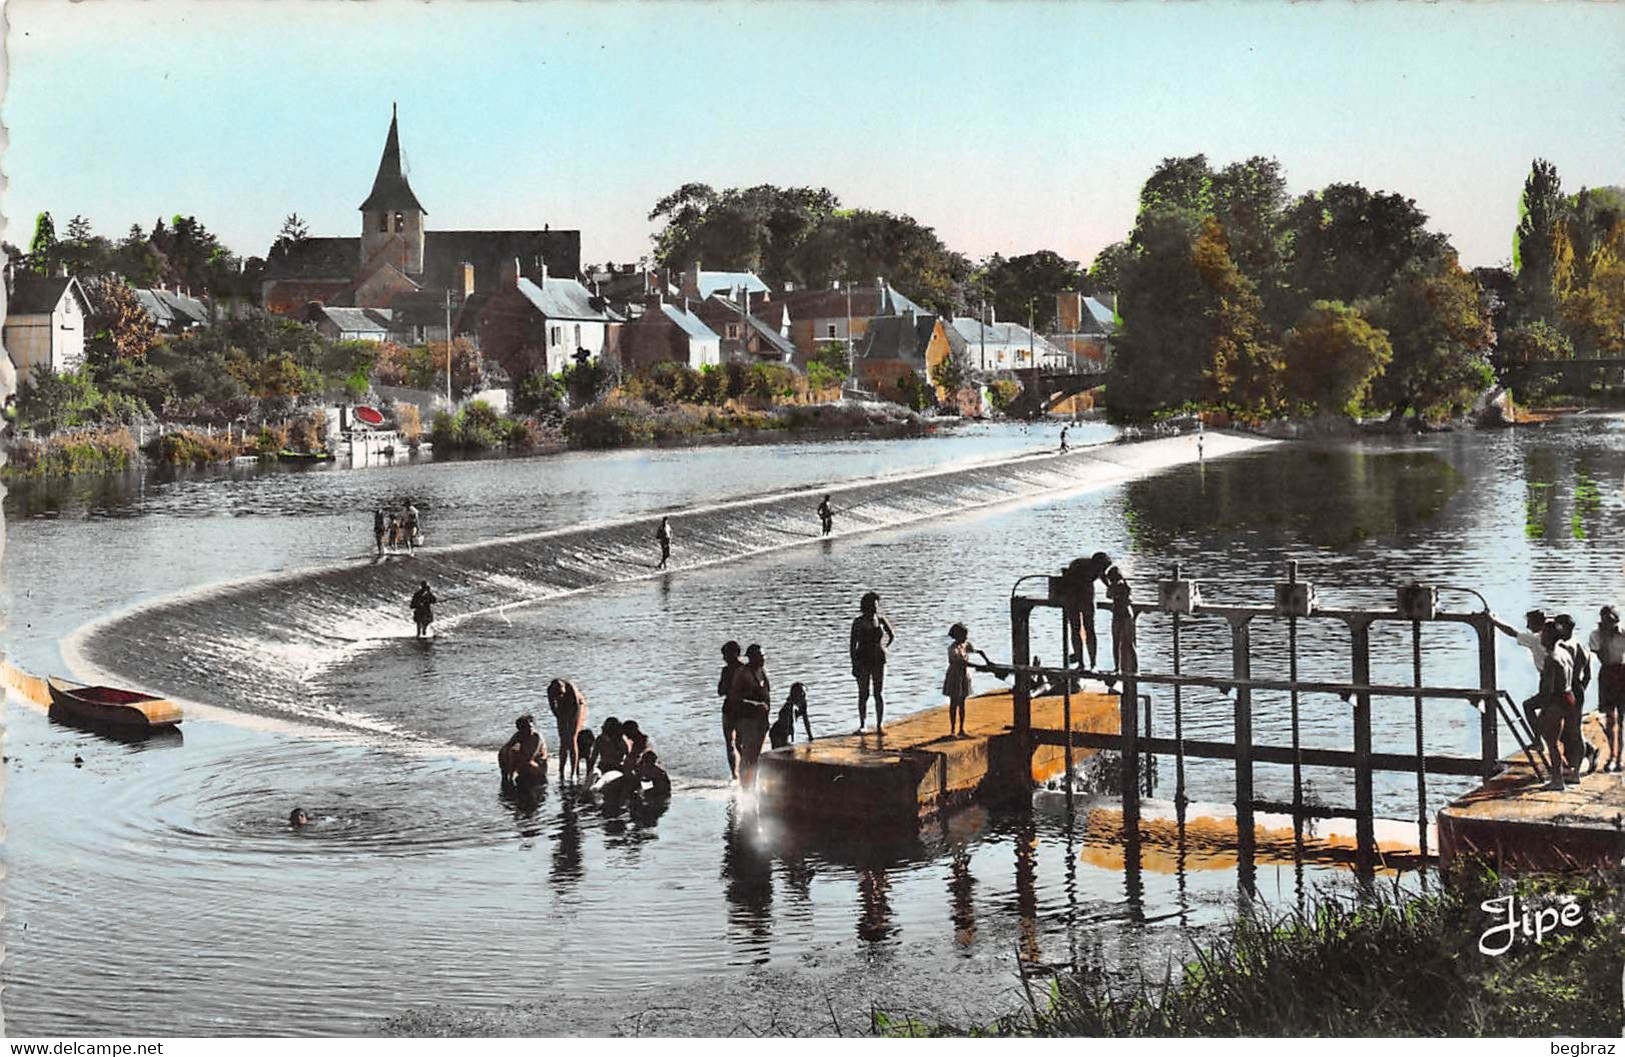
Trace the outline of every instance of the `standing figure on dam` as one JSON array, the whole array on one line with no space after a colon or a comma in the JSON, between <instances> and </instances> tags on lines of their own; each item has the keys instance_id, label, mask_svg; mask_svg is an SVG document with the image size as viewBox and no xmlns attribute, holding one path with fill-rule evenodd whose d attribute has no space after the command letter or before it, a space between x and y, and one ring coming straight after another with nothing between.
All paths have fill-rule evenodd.
<instances>
[{"instance_id":1,"label":"standing figure on dam","mask_svg":"<svg viewBox=\"0 0 1625 1057\"><path fill-rule=\"evenodd\" d=\"M717 687L717 695L722 698L721 722L725 748L731 779L738 779L738 758L735 740L735 728L738 716L739 698L734 685L734 677L742 669L741 648L737 641L730 640L721 647L724 664L721 670Z\"/></svg>"},{"instance_id":2,"label":"standing figure on dam","mask_svg":"<svg viewBox=\"0 0 1625 1057\"><path fill-rule=\"evenodd\" d=\"M412 553L415 547L420 543L419 530L419 511L408 497L403 513L402 524L402 535L408 554Z\"/></svg>"},{"instance_id":3,"label":"standing figure on dam","mask_svg":"<svg viewBox=\"0 0 1625 1057\"><path fill-rule=\"evenodd\" d=\"M860 724L856 733L862 734L867 721L867 706L872 688L877 718L876 733L883 734L884 688L886 650L895 639L894 631L888 621L878 613L879 594L870 590L860 599L860 614L852 623L849 639L849 650L853 675L857 683Z\"/></svg>"},{"instance_id":4,"label":"standing figure on dam","mask_svg":"<svg viewBox=\"0 0 1625 1057\"><path fill-rule=\"evenodd\" d=\"M583 729L587 715L584 698L569 680L553 679L549 685L547 692L549 708L555 718L559 740L559 779L563 781L567 759L570 766L572 778L578 777L582 762L579 753L579 736Z\"/></svg>"},{"instance_id":5,"label":"standing figure on dam","mask_svg":"<svg viewBox=\"0 0 1625 1057\"><path fill-rule=\"evenodd\" d=\"M765 658L761 646L752 643L745 651L746 663L734 674L734 691L739 700L735 737L739 757L738 770L740 785L753 786L757 764L769 727L768 719L771 697L770 684L765 672Z\"/></svg>"},{"instance_id":6,"label":"standing figure on dam","mask_svg":"<svg viewBox=\"0 0 1625 1057\"><path fill-rule=\"evenodd\" d=\"M947 654L948 664L942 691L949 699L950 736L962 738L967 736L964 729L966 706L966 701L972 692L969 657L973 653L979 655L985 664L992 664L987 655L969 641L967 626L957 622L948 629L948 636L951 641Z\"/></svg>"},{"instance_id":7,"label":"standing figure on dam","mask_svg":"<svg viewBox=\"0 0 1625 1057\"><path fill-rule=\"evenodd\" d=\"M1069 445L1068 440L1070 427L1070 423L1063 425L1060 435L1059 453L1065 453L1069 451Z\"/></svg>"},{"instance_id":8,"label":"standing figure on dam","mask_svg":"<svg viewBox=\"0 0 1625 1057\"><path fill-rule=\"evenodd\" d=\"M826 494L819 505L817 511L822 527L822 535L829 536L832 530L834 512L830 502L831 496Z\"/></svg>"},{"instance_id":9,"label":"standing figure on dam","mask_svg":"<svg viewBox=\"0 0 1625 1057\"><path fill-rule=\"evenodd\" d=\"M383 556L387 528L384 510L380 507L375 509L374 524L373 528L375 540L376 552L378 556Z\"/></svg>"},{"instance_id":10,"label":"standing figure on dam","mask_svg":"<svg viewBox=\"0 0 1625 1057\"><path fill-rule=\"evenodd\" d=\"M1613 605L1602 607L1597 628L1590 634L1588 646L1597 657L1599 665L1598 710L1603 722L1608 758L1601 769L1606 772L1621 773L1621 726L1622 712L1625 708L1625 630L1621 630L1619 613Z\"/></svg>"},{"instance_id":11,"label":"standing figure on dam","mask_svg":"<svg viewBox=\"0 0 1625 1057\"><path fill-rule=\"evenodd\" d=\"M530 714L519 716L515 721L516 731L498 753L499 767L504 785L509 785L517 781L530 782L545 781L547 753L545 742L540 733L534 729L534 720Z\"/></svg>"},{"instance_id":12,"label":"standing figure on dam","mask_svg":"<svg viewBox=\"0 0 1625 1057\"><path fill-rule=\"evenodd\" d=\"M1058 579L1070 656L1064 659L1063 665L1081 664L1086 647L1090 670L1097 666L1098 641L1095 626L1095 584L1097 580L1105 581L1109 570L1114 569L1112 561L1105 552L1097 552L1087 559L1080 558L1070 563Z\"/></svg>"},{"instance_id":13,"label":"standing figure on dam","mask_svg":"<svg viewBox=\"0 0 1625 1057\"><path fill-rule=\"evenodd\" d=\"M433 619L432 606L438 601L426 581L422 581L412 598L410 604L416 627L416 637L424 638Z\"/></svg>"},{"instance_id":14,"label":"standing figure on dam","mask_svg":"<svg viewBox=\"0 0 1625 1057\"><path fill-rule=\"evenodd\" d=\"M671 553L671 534L668 517L663 516L655 534L654 539L659 543L661 550L661 559L656 569L665 569Z\"/></svg>"}]
</instances>

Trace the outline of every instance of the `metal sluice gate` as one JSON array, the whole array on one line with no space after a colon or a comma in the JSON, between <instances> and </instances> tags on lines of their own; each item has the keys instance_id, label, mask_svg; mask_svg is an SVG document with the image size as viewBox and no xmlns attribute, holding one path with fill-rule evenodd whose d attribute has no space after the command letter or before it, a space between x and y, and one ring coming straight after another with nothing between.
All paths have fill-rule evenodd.
<instances>
[{"instance_id":1,"label":"metal sluice gate","mask_svg":"<svg viewBox=\"0 0 1625 1057\"><path fill-rule=\"evenodd\" d=\"M1014 730L1025 746L1064 746L1070 796L1075 748L1117 750L1120 760L1125 827L1137 833L1142 791L1142 753L1148 778L1153 756L1172 756L1176 762L1176 804L1185 803L1185 758L1233 760L1239 850L1246 861L1254 854L1254 812L1291 813L1299 837L1305 818L1342 818L1355 820L1358 864L1368 871L1376 859L1372 776L1378 771L1415 773L1419 849L1428 855L1428 774L1490 778L1502 769L1498 721L1503 722L1538 775L1545 776L1550 768L1537 739L1508 695L1497 686L1494 619L1482 597L1470 589L1408 584L1398 586L1390 609L1322 608L1312 584L1298 579L1296 561L1287 563L1287 579L1274 584L1272 605L1211 605L1203 602L1199 581L1185 578L1179 565L1159 584L1156 602L1097 602L1095 609L1113 614L1115 670L1088 669L1080 655L1074 668L1032 665L1031 634L1035 609L1062 609L1062 660L1073 659L1065 611L1079 603L1063 577L1038 575L1018 579L1010 596ZM1428 686L1422 678L1423 625L1467 625L1476 635L1478 686ZM1347 682L1299 678L1299 624L1305 621L1343 625L1347 629L1350 669ZM1426 703L1473 706L1479 714L1479 755L1473 756L1425 753ZM1300 699L1303 694L1335 694L1352 708L1352 746L1343 750L1302 745ZM1120 684L1119 731L1114 734L1072 730L1071 695L1079 678ZM1408 684L1374 684L1371 680L1371 633L1378 621L1411 625L1411 680ZM1192 740L1185 736L1185 691L1209 687L1234 696L1232 741ZM1181 640L1193 622L1221 619L1229 624L1231 662L1229 672L1186 671ZM1415 748L1409 752L1375 752L1372 747L1372 701L1376 698L1411 699ZM1288 678L1255 678L1252 674L1252 625L1263 620L1286 622ZM1355 802L1352 809L1304 803L1303 767L1352 769ZM1285 693L1290 711L1291 745L1257 744L1253 732L1256 693ZM1171 672L1140 670L1135 646L1141 616L1166 617L1171 639ZM1031 724L1032 678L1046 678L1064 696L1062 730L1034 729ZM1260 763L1292 766L1292 803L1263 802L1254 796L1254 765ZM1149 686L1171 688L1173 737L1154 736ZM1479 610L1453 611L1439 608L1440 592L1458 593L1478 599ZM1023 592L1036 581L1045 585L1041 594ZM1132 646L1119 649L1119 630Z\"/></svg>"}]
</instances>

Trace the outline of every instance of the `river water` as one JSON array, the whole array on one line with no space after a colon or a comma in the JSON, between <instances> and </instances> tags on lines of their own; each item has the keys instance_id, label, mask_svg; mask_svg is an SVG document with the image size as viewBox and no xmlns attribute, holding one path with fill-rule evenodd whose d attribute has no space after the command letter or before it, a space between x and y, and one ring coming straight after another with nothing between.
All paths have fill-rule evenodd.
<instances>
[{"instance_id":1,"label":"river water","mask_svg":"<svg viewBox=\"0 0 1625 1057\"><path fill-rule=\"evenodd\" d=\"M858 595L872 587L899 633L888 678L894 712L937 704L947 624L962 619L995 658L1009 653L1006 597L1015 579L1102 548L1145 585L1179 561L1219 601L1262 601L1290 557L1328 605L1390 605L1394 585L1412 579L1476 589L1509 618L1534 605L1575 613L1583 625L1621 593L1620 507L1625 448L1620 419L1586 415L1546 429L1261 450L1086 490L1069 462L1042 457L1054 433L990 425L917 440L775 445L134 480L9 495L3 593L8 656L33 672L62 670L64 655L243 714L244 723L188 721L183 739L126 746L56 725L15 698L7 704L4 1009L13 1033L359 1033L385 1029L544 1032L822 1030L866 1017L870 1002L965 1022L1023 1005L1018 971L1069 965L1151 976L1235 905L1238 879L1222 831L1203 855L1147 854L1142 869L1124 870L1110 799L1068 813L1059 794L1040 791L1032 811L967 810L912 836L856 839L788 832L730 796L710 691L723 638L762 642L779 698L792 679L807 685L815 734L851 730L854 714L843 641ZM544 712L543 687L557 674L585 688L592 717L638 718L674 775L678 792L663 813L625 813L565 786L524 802L501 796L488 758L519 711ZM370 508L411 496L423 511L431 545L417 559L371 564ZM1338 867L1277 856L1258 865L1256 896L1286 902L1345 876ZM1430 631L1422 655L1430 682L1472 685L1477 663L1464 638ZM1430 705L1427 751L1476 753L1477 712ZM432 643L413 642L400 591L429 576L447 599ZM1349 710L1335 697L1303 700L1304 743L1347 747ZM1232 791L1226 766L1192 763L1186 774L1195 815L1223 818ZM1306 627L1300 645L1304 674L1347 677L1346 642ZM1193 692L1184 703L1188 736L1228 738L1231 703ZM1378 625L1374 678L1399 683L1410 677L1409 634ZM1375 708L1377 749L1409 750L1414 736L1408 701ZM1228 662L1228 637L1197 622L1184 644L1186 668ZM1379 814L1415 819L1414 779L1391 775L1376 787ZM649 536L659 513L673 514L676 569L654 576ZM1254 731L1278 745L1290 736L1284 703L1258 695ZM1286 673L1279 629L1255 631L1255 675ZM1310 798L1352 804L1346 777L1309 769ZM837 538L817 541L811 511L823 489L837 493ZM1499 650L1499 679L1516 693L1533 680L1521 650ZM1289 769L1259 767L1258 796L1290 800ZM1147 622L1141 665L1166 667L1166 642ZM318 822L294 834L281 821L296 802ZM1429 811L1467 785L1431 779Z\"/></svg>"}]
</instances>

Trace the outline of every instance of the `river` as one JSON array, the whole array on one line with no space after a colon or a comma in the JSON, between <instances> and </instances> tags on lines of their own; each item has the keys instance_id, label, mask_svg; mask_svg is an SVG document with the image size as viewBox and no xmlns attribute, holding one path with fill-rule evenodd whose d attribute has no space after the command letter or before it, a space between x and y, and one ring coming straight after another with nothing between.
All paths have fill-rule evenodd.
<instances>
[{"instance_id":1,"label":"river","mask_svg":"<svg viewBox=\"0 0 1625 1057\"><path fill-rule=\"evenodd\" d=\"M1110 801L1070 814L1058 794L1041 790L1032 812L965 810L911 838L842 840L788 832L730 796L709 693L723 638L763 643L779 697L792 679L807 685L815 734L853 727L844 633L862 590L877 589L898 632L889 677L894 712L936 704L947 624L962 619L990 654L1007 655L1010 584L1101 548L1147 585L1178 561L1221 600L1262 600L1290 557L1327 603L1386 605L1408 579L1474 588L1508 618L1535 604L1574 613L1584 627L1620 592L1621 420L1584 415L1544 429L1268 449L1084 489L1043 452L1054 432L986 425L921 439L626 452L363 470L247 471L18 491L8 497L3 595L8 657L32 671L61 670L65 653L242 714L242 722L188 721L183 740L125 746L56 725L15 699L7 703L4 1010L16 1034L371 1033L385 1028L539 1032L819 1030L866 1015L871 1002L963 1022L1021 1006L1018 962L1034 973L1069 964L1157 976L1191 931L1222 921L1237 899L1237 874L1223 854L1125 872L1115 851ZM557 785L533 802L500 796L488 755L555 674L585 687L593 719L638 717L675 777L678 792L664 812L624 814ZM370 563L370 508L411 496L422 509L431 545L413 562ZM424 574L454 594L432 643L413 642L396 584ZM1288 902L1343 872L1284 859L1259 865L1256 895ZM1475 752L1477 715L1467 707L1430 713L1428 751ZM1443 633L1423 643L1430 679L1467 686L1475 676L1472 654ZM1347 706L1310 696L1303 701L1306 744L1347 745ZM1227 738L1231 705L1217 693L1186 699L1189 736ZM1410 638L1393 628L1373 636L1377 680L1409 677ZM1301 646L1305 673L1346 675L1345 645L1306 629ZM1189 795L1217 818L1232 789L1217 763L1188 769ZM641 568L658 515L673 514L678 569L662 576ZM1377 783L1379 814L1415 818L1414 781L1399 775ZM1376 710L1377 748L1409 748L1408 702ZM811 508L826 488L841 497L835 540L810 539ZM1254 674L1285 673L1279 634L1256 633ZM1187 666L1227 658L1228 641L1195 631L1186 644ZM1279 744L1288 734L1283 708L1260 697L1254 729ZM1531 681L1527 657L1502 648L1498 676L1515 692ZM1346 776L1310 773L1315 798L1351 803ZM1259 796L1290 800L1289 769L1259 767ZM1165 642L1145 634L1141 665L1166 665ZM296 802L318 820L295 834L282 821ZM1467 786L1434 779L1429 809Z\"/></svg>"}]
</instances>

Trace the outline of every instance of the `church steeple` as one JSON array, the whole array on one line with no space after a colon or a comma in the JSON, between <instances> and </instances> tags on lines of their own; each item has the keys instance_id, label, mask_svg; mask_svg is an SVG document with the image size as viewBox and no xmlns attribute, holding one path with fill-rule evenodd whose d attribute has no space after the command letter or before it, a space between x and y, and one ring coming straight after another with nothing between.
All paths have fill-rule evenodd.
<instances>
[{"instance_id":1,"label":"church steeple","mask_svg":"<svg viewBox=\"0 0 1625 1057\"><path fill-rule=\"evenodd\" d=\"M362 264L371 261L387 248L387 259L408 275L420 274L423 270L425 210L414 194L402 169L396 108L392 104L392 115L385 146L370 194L358 209L363 213Z\"/></svg>"},{"instance_id":2,"label":"church steeple","mask_svg":"<svg viewBox=\"0 0 1625 1057\"><path fill-rule=\"evenodd\" d=\"M392 104L392 115L385 146L370 195L359 207L363 212L409 210L426 215L426 211L415 196L402 170L396 107Z\"/></svg>"}]
</instances>

